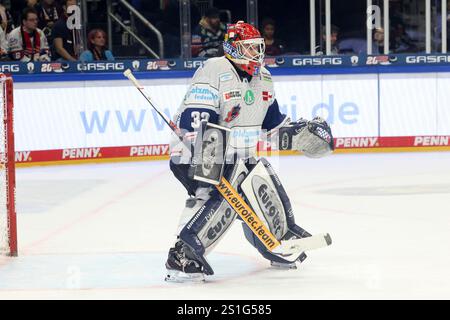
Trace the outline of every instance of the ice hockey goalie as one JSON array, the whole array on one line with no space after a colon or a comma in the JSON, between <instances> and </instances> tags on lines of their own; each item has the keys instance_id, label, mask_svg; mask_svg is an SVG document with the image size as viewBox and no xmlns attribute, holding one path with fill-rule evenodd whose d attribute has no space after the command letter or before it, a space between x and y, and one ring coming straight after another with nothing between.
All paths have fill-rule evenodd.
<instances>
[{"instance_id":1,"label":"ice hockey goalie","mask_svg":"<svg viewBox=\"0 0 450 320\"><path fill-rule=\"evenodd\" d=\"M195 143L203 123L208 122L228 129L227 136L226 162L221 173L251 206L278 240L307 237L312 235L296 224L289 199L278 177L266 159L256 157L257 144L262 135L276 136L281 150L299 150L309 157L322 157L332 152L334 147L331 129L325 121L319 118L293 121L281 113L275 95L271 74L263 65L265 47L264 40L257 29L249 24L240 21L228 26L223 46L226 56L208 59L196 72L174 120L178 127L185 132L183 143L174 137L170 150L170 167L176 178L183 184L189 195L180 219L176 240L169 252L166 264L167 272L166 281L202 281L214 272L206 257L229 229L238 216L212 184L192 177L192 160L199 143ZM267 249L246 224L242 224L245 237L273 266L287 269L296 267L296 263L302 262L306 257L304 252L288 255L275 254ZM214 144L219 136L206 140L207 159L215 154ZM208 173L212 167L207 165Z\"/></svg>"}]
</instances>

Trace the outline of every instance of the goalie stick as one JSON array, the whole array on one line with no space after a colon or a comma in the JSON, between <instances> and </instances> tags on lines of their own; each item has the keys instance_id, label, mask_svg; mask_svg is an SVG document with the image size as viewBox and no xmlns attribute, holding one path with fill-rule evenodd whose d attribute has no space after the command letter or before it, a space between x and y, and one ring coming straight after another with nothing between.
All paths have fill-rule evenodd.
<instances>
[{"instance_id":1,"label":"goalie stick","mask_svg":"<svg viewBox=\"0 0 450 320\"><path fill-rule=\"evenodd\" d=\"M222 177L220 183L215 186L218 191L260 240L266 247L270 251L279 254L285 255L307 251L327 246L331 244L331 238L329 234L319 234L304 238L279 241L275 237L238 193L224 177ZM146 93L144 88L137 80L129 68L123 74L131 81L144 97L151 106L160 116L181 141L183 141L181 130L167 115L163 113L157 108L148 94ZM237 209L236 203L242 204L241 209Z\"/></svg>"}]
</instances>

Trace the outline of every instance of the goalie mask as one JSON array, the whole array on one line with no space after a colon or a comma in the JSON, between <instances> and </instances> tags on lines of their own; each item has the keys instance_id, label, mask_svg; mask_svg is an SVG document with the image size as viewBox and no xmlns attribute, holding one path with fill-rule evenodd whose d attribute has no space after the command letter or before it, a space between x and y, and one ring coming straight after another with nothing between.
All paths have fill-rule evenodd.
<instances>
[{"instance_id":1,"label":"goalie mask","mask_svg":"<svg viewBox=\"0 0 450 320\"><path fill-rule=\"evenodd\" d=\"M228 25L227 33L223 44L225 56L233 62L241 67L244 71L253 76L258 75L264 60L265 44L264 39L255 27L242 21L238 21L237 23Z\"/></svg>"}]
</instances>

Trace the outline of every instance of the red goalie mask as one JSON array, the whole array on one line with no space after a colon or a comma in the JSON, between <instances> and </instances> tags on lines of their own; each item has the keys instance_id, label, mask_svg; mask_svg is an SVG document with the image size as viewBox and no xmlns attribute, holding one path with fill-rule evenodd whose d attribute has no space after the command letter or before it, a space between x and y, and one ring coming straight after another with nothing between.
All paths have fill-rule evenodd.
<instances>
[{"instance_id":1,"label":"red goalie mask","mask_svg":"<svg viewBox=\"0 0 450 320\"><path fill-rule=\"evenodd\" d=\"M237 23L228 25L227 32L223 45L226 57L238 65L245 71L252 76L258 74L263 63L264 59L265 46L264 39L255 27L242 21L238 21Z\"/></svg>"}]
</instances>

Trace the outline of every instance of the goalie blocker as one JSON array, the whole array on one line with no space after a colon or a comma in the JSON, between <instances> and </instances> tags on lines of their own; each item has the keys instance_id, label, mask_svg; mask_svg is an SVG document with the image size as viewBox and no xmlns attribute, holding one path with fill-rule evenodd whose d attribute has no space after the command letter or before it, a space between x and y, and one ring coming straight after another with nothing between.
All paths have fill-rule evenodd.
<instances>
[{"instance_id":1,"label":"goalie blocker","mask_svg":"<svg viewBox=\"0 0 450 320\"><path fill-rule=\"evenodd\" d=\"M231 130L228 128L209 123L206 121L202 121L199 130L198 129L194 149L194 155L191 163L194 181L195 180L215 185L220 183L224 171L225 159L227 152L227 143L229 134Z\"/></svg>"}]
</instances>

